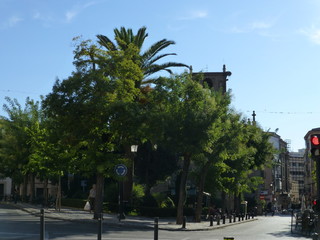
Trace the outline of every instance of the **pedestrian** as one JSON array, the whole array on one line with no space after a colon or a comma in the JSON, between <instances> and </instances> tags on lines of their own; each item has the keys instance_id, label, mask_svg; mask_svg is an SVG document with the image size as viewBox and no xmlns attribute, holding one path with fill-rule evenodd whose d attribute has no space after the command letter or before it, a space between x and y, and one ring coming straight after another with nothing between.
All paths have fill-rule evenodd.
<instances>
[{"instance_id":1,"label":"pedestrian","mask_svg":"<svg viewBox=\"0 0 320 240\"><path fill-rule=\"evenodd\" d=\"M17 204L18 198L18 191L15 187L13 193L13 195L14 203Z\"/></svg>"},{"instance_id":2,"label":"pedestrian","mask_svg":"<svg viewBox=\"0 0 320 240\"><path fill-rule=\"evenodd\" d=\"M90 203L90 214L93 210L94 211L95 204L96 192L96 186L97 185L93 184L91 189L90 190L89 194L88 199Z\"/></svg>"},{"instance_id":3,"label":"pedestrian","mask_svg":"<svg viewBox=\"0 0 320 240\"><path fill-rule=\"evenodd\" d=\"M210 216L214 217L215 213L215 209L213 208L216 206L212 205L211 205L208 210L208 215L207 213L206 219L210 219Z\"/></svg>"}]
</instances>

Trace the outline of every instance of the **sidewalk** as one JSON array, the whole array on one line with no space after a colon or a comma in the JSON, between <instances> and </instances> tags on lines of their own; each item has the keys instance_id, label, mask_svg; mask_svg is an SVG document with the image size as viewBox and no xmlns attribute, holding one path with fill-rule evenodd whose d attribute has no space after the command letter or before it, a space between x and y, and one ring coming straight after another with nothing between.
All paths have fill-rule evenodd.
<instances>
[{"instance_id":1,"label":"sidewalk","mask_svg":"<svg viewBox=\"0 0 320 240\"><path fill-rule=\"evenodd\" d=\"M159 230L178 231L195 231L212 230L229 226L248 222L258 220L257 216L253 219L251 218L247 220L239 221L236 218L236 222L229 223L229 219L226 219L225 224L222 224L222 219L219 226L216 221L213 222L213 226L210 226L210 221L206 220L199 223L193 222L186 222L186 228L182 228L182 225L177 225L174 218L159 218L158 225ZM63 220L68 221L91 222L97 222L97 220L93 219L93 215L86 211L79 209L75 209L66 207L62 207L60 211L56 210L53 208L44 208L45 218L49 218ZM137 228L154 228L154 218L141 217L133 216L126 216L126 219L119 221L116 214L111 214L103 213L103 224L109 225L120 226L132 227ZM21 209L31 214L36 215L40 215L41 206L24 203L16 203L18 204L10 203L6 203Z\"/></svg>"}]
</instances>

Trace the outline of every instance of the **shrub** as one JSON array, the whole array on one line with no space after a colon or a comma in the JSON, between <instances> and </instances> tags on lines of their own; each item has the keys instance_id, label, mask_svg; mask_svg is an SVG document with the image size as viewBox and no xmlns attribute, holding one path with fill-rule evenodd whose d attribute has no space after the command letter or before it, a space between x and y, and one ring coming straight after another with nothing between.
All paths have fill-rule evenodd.
<instances>
[{"instance_id":1,"label":"shrub","mask_svg":"<svg viewBox=\"0 0 320 240\"><path fill-rule=\"evenodd\" d=\"M132 198L132 204L135 206L140 206L142 204L144 196L145 196L145 189L143 185L139 184L135 184L133 185Z\"/></svg>"}]
</instances>

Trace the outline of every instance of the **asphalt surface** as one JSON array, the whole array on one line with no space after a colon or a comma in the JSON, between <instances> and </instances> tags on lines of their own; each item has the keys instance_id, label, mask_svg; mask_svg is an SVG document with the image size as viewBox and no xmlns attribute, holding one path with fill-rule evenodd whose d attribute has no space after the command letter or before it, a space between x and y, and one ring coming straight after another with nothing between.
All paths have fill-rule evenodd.
<instances>
[{"instance_id":1,"label":"asphalt surface","mask_svg":"<svg viewBox=\"0 0 320 240\"><path fill-rule=\"evenodd\" d=\"M66 207L62 207L59 211L53 208L42 208L41 205L36 205L25 203L19 202L15 204L11 202L7 203L3 202L1 203L8 204L14 206L29 213L40 217L41 209L43 209L45 218L57 219L67 221L90 222L96 222L97 220L93 218L93 213L90 213L81 209L78 209ZM251 219L243 220L238 218L237 217L235 223L233 218L231 224L229 219L225 219L225 225L221 219L219 225L217 221L213 221L211 227L211 223L208 219L199 223L198 222L186 221L185 225L180 225L176 224L175 218L158 218L158 230L179 231L199 231L212 230L226 227L238 224L244 224L249 222L256 221L260 217L250 218ZM151 218L135 216L126 216L126 218L119 221L117 214L110 214L104 213L102 223L108 225L123 226L139 228L155 228L155 218Z\"/></svg>"}]
</instances>

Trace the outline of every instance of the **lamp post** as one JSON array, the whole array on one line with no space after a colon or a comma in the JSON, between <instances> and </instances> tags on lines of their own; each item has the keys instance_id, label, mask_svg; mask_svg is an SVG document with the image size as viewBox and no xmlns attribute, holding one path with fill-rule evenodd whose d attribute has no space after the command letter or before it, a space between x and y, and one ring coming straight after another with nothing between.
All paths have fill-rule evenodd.
<instances>
[{"instance_id":1,"label":"lamp post","mask_svg":"<svg viewBox=\"0 0 320 240\"><path fill-rule=\"evenodd\" d=\"M126 165L122 164L118 164L115 168L115 171L117 175L120 179L118 182L119 194L118 198L119 210L119 216L118 214L119 222L121 219L125 219L124 208L124 180L123 178L127 175L128 171L128 169ZM138 146L139 145L131 145L131 147L130 149L133 154L137 152ZM132 158L132 169L129 168L129 171L133 171L134 167L134 162ZM133 172L129 172L129 177L131 173L132 177L133 176Z\"/></svg>"}]
</instances>

